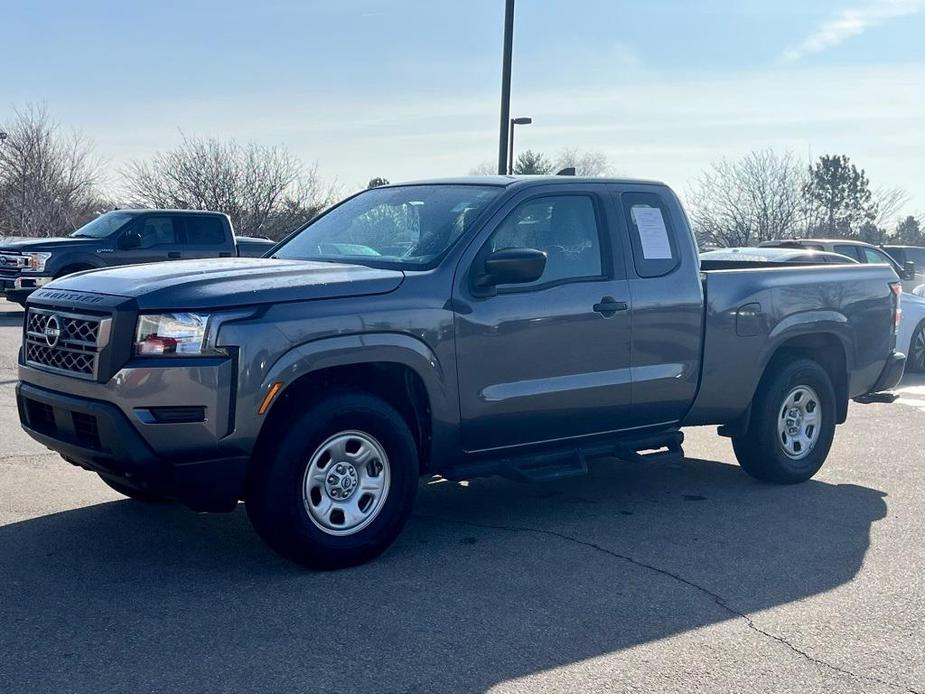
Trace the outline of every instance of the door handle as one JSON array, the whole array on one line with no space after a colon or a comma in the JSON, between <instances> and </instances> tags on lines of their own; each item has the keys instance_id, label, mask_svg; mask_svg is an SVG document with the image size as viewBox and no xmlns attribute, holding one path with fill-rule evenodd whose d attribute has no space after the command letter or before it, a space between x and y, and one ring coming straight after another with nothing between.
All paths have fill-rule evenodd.
<instances>
[{"instance_id":1,"label":"door handle","mask_svg":"<svg viewBox=\"0 0 925 694\"><path fill-rule=\"evenodd\" d=\"M168 258L171 259L177 259L181 258L181 253L177 251L171 251L173 252L168 252Z\"/></svg>"},{"instance_id":2,"label":"door handle","mask_svg":"<svg viewBox=\"0 0 925 694\"><path fill-rule=\"evenodd\" d=\"M604 296L601 301L593 306L594 311L601 314L605 317L609 317L620 311L628 310L628 305L626 302L618 301L609 296Z\"/></svg>"}]
</instances>

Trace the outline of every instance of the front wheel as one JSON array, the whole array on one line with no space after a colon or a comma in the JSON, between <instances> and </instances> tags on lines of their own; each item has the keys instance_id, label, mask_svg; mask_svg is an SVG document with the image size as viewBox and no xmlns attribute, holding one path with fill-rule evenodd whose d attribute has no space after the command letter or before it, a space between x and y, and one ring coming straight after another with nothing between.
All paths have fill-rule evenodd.
<instances>
[{"instance_id":1,"label":"front wheel","mask_svg":"<svg viewBox=\"0 0 925 694\"><path fill-rule=\"evenodd\" d=\"M741 467L750 475L758 479L783 484L791 484L808 480L820 469L828 454L834 437L836 414L835 392L828 374L818 363L808 359L798 359L781 365L772 365L762 382L754 401L749 425L744 435L732 438L734 450Z\"/></svg>"},{"instance_id":2,"label":"front wheel","mask_svg":"<svg viewBox=\"0 0 925 694\"><path fill-rule=\"evenodd\" d=\"M418 482L418 457L416 444L405 420L395 409L379 398L363 393L349 392L327 398L283 424L281 436L272 448L267 446L251 474L245 501L249 518L262 540L284 557L314 569L334 569L362 563L380 554L395 540L411 512Z\"/></svg>"}]
</instances>

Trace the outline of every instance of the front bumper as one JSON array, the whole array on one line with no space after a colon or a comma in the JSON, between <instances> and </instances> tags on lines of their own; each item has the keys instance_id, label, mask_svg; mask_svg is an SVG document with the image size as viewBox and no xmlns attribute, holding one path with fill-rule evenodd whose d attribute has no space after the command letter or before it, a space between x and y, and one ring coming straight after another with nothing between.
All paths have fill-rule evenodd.
<instances>
[{"instance_id":1,"label":"front bumper","mask_svg":"<svg viewBox=\"0 0 925 694\"><path fill-rule=\"evenodd\" d=\"M37 289L42 287L51 282L54 278L50 276L38 276L31 274L20 274L16 275L0 275L0 289L7 299L16 303L24 303L29 295Z\"/></svg>"},{"instance_id":2,"label":"front bumper","mask_svg":"<svg viewBox=\"0 0 925 694\"><path fill-rule=\"evenodd\" d=\"M215 386L220 382L229 383L230 360L219 363L186 368L139 368L122 370L107 384L89 383L50 374L22 365L16 392L21 425L29 435L47 447L60 453L68 462L90 470L124 478L127 482L180 500L196 510L231 510L242 496L250 448L231 434L228 408L230 389ZM181 407L202 411L198 421L157 421L151 413Z\"/></svg>"}]
</instances>

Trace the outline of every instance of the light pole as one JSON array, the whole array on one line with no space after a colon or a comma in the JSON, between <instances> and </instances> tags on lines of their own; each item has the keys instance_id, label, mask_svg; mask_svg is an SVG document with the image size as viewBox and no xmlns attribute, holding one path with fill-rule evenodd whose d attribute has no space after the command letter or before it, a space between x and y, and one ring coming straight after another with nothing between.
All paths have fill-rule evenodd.
<instances>
[{"instance_id":1,"label":"light pole","mask_svg":"<svg viewBox=\"0 0 925 694\"><path fill-rule=\"evenodd\" d=\"M498 154L498 174L503 175L508 171L507 156L509 133L512 49L514 13L514 0L506 0L503 52L502 80L499 147Z\"/></svg>"},{"instance_id":2,"label":"light pole","mask_svg":"<svg viewBox=\"0 0 925 694\"><path fill-rule=\"evenodd\" d=\"M509 148L508 153L508 169L507 173L510 175L513 174L514 162L514 126L519 125L528 125L532 123L532 118L527 117L510 118Z\"/></svg>"}]
</instances>

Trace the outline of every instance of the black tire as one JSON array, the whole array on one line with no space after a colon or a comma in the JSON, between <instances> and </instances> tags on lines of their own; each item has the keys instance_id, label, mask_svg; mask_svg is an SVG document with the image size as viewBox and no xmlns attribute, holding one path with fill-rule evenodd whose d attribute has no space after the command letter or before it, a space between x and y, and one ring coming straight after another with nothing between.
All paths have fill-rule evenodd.
<instances>
[{"instance_id":1,"label":"black tire","mask_svg":"<svg viewBox=\"0 0 925 694\"><path fill-rule=\"evenodd\" d=\"M120 478L98 473L101 480L112 489L121 494L134 500L146 503L165 503L172 500L167 497L163 496L142 488L134 486Z\"/></svg>"},{"instance_id":2,"label":"black tire","mask_svg":"<svg viewBox=\"0 0 925 694\"><path fill-rule=\"evenodd\" d=\"M733 437L733 445L736 456L743 470L756 479L782 484L792 484L808 480L821 468L828 454L834 437L836 414L835 392L828 374L817 362L804 358L788 361L779 361L770 365L755 397L748 428L743 436ZM778 424L788 395L801 386L807 387L816 393L821 414L815 441L807 453L799 450L800 460L787 455L783 436L779 434Z\"/></svg>"},{"instance_id":3,"label":"black tire","mask_svg":"<svg viewBox=\"0 0 925 694\"><path fill-rule=\"evenodd\" d=\"M922 321L916 328L913 334L909 347L909 351L907 355L907 370L919 373L925 372L925 321Z\"/></svg>"},{"instance_id":4,"label":"black tire","mask_svg":"<svg viewBox=\"0 0 925 694\"><path fill-rule=\"evenodd\" d=\"M293 416L278 430L280 434L259 453L249 476L245 500L247 513L257 533L270 547L287 559L314 569L335 569L361 564L381 554L396 539L411 512L417 489L419 474L418 450L405 419L384 400L362 392L342 392L328 397L307 410ZM303 497L303 487L311 460L332 438L350 432L373 438L386 453L389 481L375 516L363 527L344 535L334 535L322 528L308 511L313 499Z\"/></svg>"}]
</instances>

